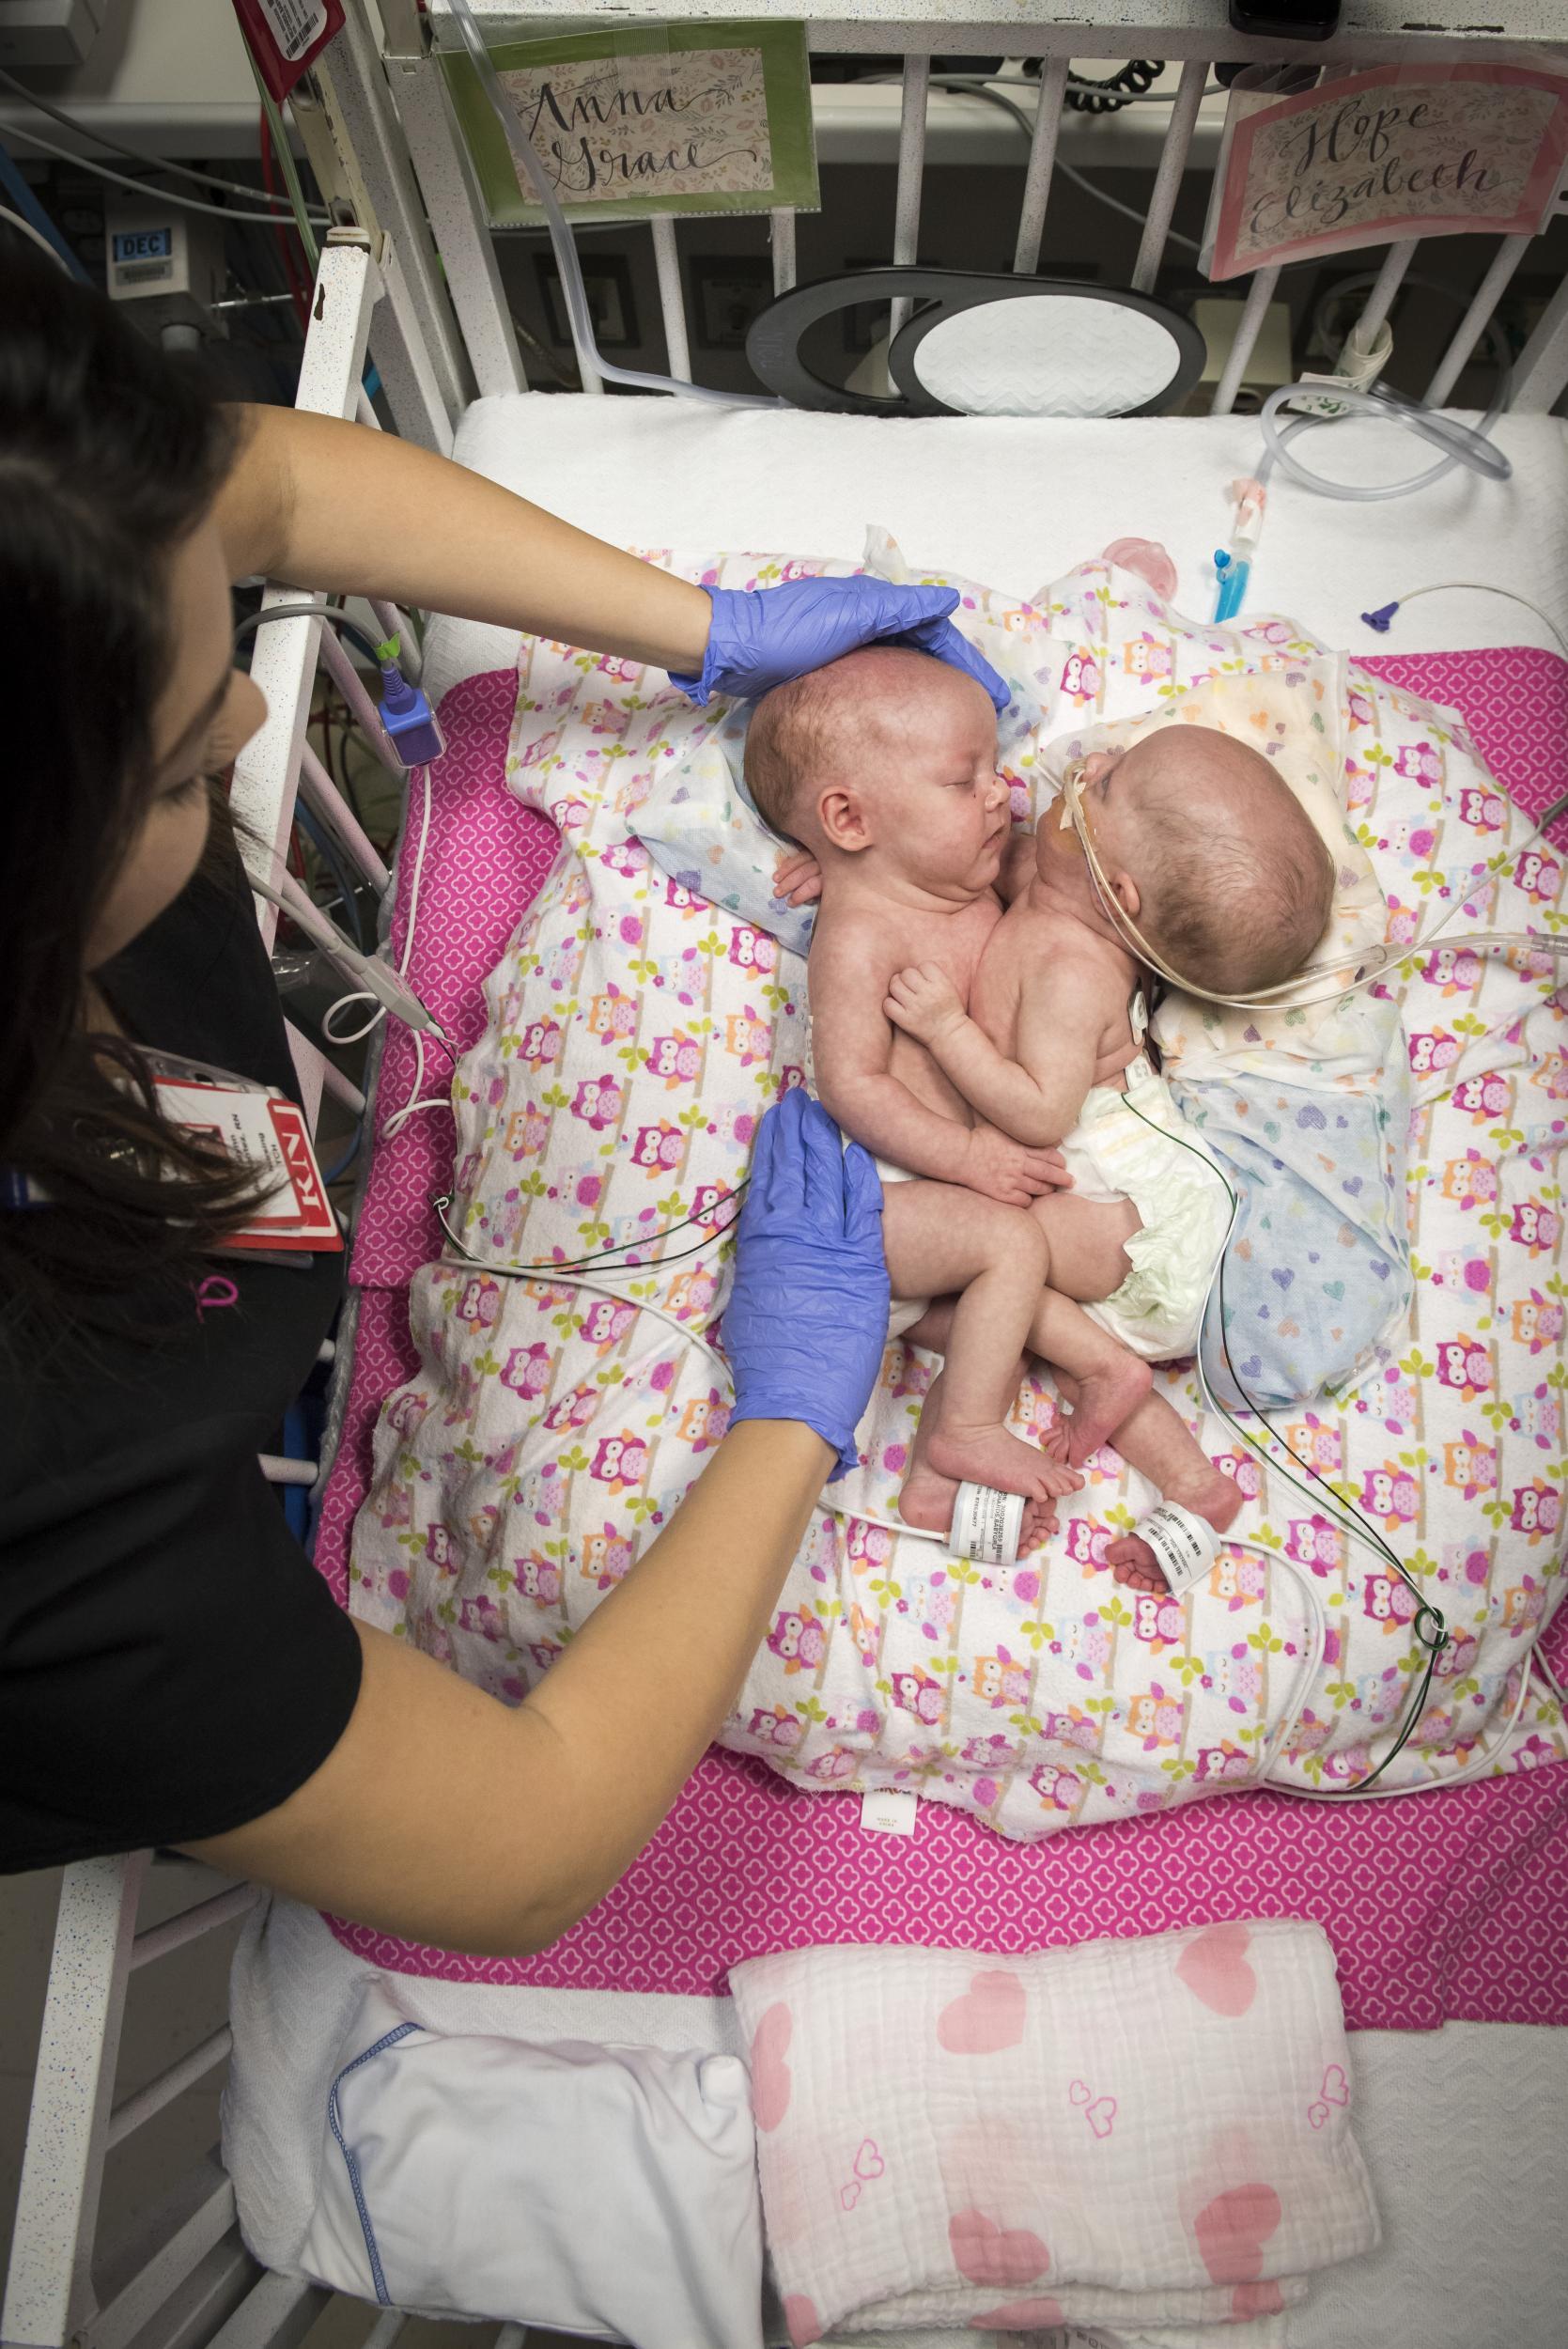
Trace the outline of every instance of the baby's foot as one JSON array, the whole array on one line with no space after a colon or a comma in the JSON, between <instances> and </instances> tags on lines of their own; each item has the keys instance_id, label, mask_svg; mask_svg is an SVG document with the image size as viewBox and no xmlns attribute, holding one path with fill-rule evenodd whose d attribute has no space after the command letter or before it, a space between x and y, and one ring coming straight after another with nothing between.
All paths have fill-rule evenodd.
<instances>
[{"instance_id":1,"label":"baby's foot","mask_svg":"<svg viewBox=\"0 0 1568 2349\"><path fill-rule=\"evenodd\" d=\"M1207 1521L1216 1532L1225 1532L1243 1506L1243 1496L1235 1483L1203 1458L1195 1463L1192 1469L1170 1479L1165 1496ZM1125 1587L1153 1594L1169 1589L1167 1579L1150 1545L1135 1532L1110 1544L1106 1558L1116 1580Z\"/></svg>"},{"instance_id":2,"label":"baby's foot","mask_svg":"<svg viewBox=\"0 0 1568 2349\"><path fill-rule=\"evenodd\" d=\"M1039 1500L1056 1499L1081 1488L1083 1480L1072 1469L1016 1437L1001 1426L959 1428L946 1419L931 1434L925 1449L927 1462L939 1475Z\"/></svg>"},{"instance_id":3,"label":"baby's foot","mask_svg":"<svg viewBox=\"0 0 1568 2349\"><path fill-rule=\"evenodd\" d=\"M951 1527L958 1486L955 1480L939 1474L928 1463L916 1459L905 1479L897 1502L898 1514L908 1525L917 1530L945 1533Z\"/></svg>"},{"instance_id":4,"label":"baby's foot","mask_svg":"<svg viewBox=\"0 0 1568 2349\"><path fill-rule=\"evenodd\" d=\"M898 1514L911 1529L946 1534L951 1531L958 1487L955 1480L941 1475L925 1464L917 1464L910 1470L898 1498ZM1025 1503L1018 1544L1019 1557L1039 1547L1056 1528L1056 1513L1051 1501L1029 1499Z\"/></svg>"},{"instance_id":5,"label":"baby's foot","mask_svg":"<svg viewBox=\"0 0 1568 2349\"><path fill-rule=\"evenodd\" d=\"M1148 1362L1118 1346L1104 1367L1079 1379L1077 1399L1065 1423L1068 1461L1080 1467L1109 1439L1151 1391L1154 1375Z\"/></svg>"},{"instance_id":6,"label":"baby's foot","mask_svg":"<svg viewBox=\"0 0 1568 2349\"><path fill-rule=\"evenodd\" d=\"M1119 1538L1108 1546L1106 1559L1115 1579L1122 1587L1152 1595L1168 1591L1169 1585L1151 1547L1135 1532Z\"/></svg>"}]
</instances>

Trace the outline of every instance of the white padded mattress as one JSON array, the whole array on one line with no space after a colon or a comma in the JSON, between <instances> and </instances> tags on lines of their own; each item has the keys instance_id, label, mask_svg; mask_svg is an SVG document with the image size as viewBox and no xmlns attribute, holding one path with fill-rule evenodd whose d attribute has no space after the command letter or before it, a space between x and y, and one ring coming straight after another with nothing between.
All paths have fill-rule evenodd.
<instances>
[{"instance_id":1,"label":"white padded mattress","mask_svg":"<svg viewBox=\"0 0 1568 2349\"><path fill-rule=\"evenodd\" d=\"M1353 2032L1357 2128L1384 2218L1384 2241L1375 2252L1315 2279L1306 2304L1289 2315L1289 2349L1565 2349L1568 2332L1568 2031L1523 2025L1451 2024L1438 2032ZM248 1921L236 1957L231 2009L237 2048L225 2113L225 2161L236 2184L247 2241L271 2266L291 2267L308 2221L334 2058L369 1966L337 1942L316 1913L279 1900ZM490 2031L536 2040L568 2038L680 2050L739 2052L733 2006L727 1999L496 1987L398 1976L393 1993L407 2015L434 2029ZM957 2349L974 2335L918 2334L907 2349Z\"/></svg>"},{"instance_id":2,"label":"white padded mattress","mask_svg":"<svg viewBox=\"0 0 1568 2349\"><path fill-rule=\"evenodd\" d=\"M1231 523L1227 484L1255 469L1263 447L1256 419L891 419L712 408L668 397L524 395L479 400L463 418L455 451L461 461L613 543L698 554L738 549L859 559L868 522L885 525L912 565L937 564L1022 597L1122 536L1161 539L1181 573L1176 608L1198 619L1213 612L1212 553ZM1505 584L1542 606L1568 634L1568 423L1548 417L1503 418L1493 436L1514 468L1503 486L1463 470L1411 498L1354 506L1277 483L1252 575L1250 608L1288 614L1336 647L1412 652L1553 642L1529 611L1474 592L1422 599L1381 639L1358 616L1420 585L1455 578ZM1302 437L1299 451L1316 468L1367 483L1421 470L1425 444L1394 426L1349 420ZM440 618L430 632L427 666L437 694L462 677L509 665L519 640L508 631Z\"/></svg>"}]
</instances>

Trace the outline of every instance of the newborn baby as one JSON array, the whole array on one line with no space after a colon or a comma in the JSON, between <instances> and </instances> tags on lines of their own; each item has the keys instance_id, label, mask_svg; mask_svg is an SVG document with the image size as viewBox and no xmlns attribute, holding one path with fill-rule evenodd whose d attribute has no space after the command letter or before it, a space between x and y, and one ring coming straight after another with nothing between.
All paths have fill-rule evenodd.
<instances>
[{"instance_id":1,"label":"newborn baby","mask_svg":"<svg viewBox=\"0 0 1568 2349\"><path fill-rule=\"evenodd\" d=\"M1085 1413L1106 1433L1137 1400L1147 1376L1063 1293L1046 1290L1051 1262L1047 1229L1027 1211L1063 1175L1059 1159L977 1121L961 1093L917 1040L899 1032L884 1007L894 974L914 957L940 973L967 1002L982 952L1002 915L994 887L1011 827L1007 788L997 777L995 715L986 694L970 680L915 651L877 646L851 655L765 696L751 720L744 771L757 809L775 830L809 848L820 867L821 901L809 964L815 1084L840 1127L877 1156L885 1189L884 1240L894 1299L891 1334L917 1334L932 1297L957 1297L945 1319L946 1370L925 1405L899 1510L912 1526L946 1532L962 1480L1027 1497L1023 1541L1035 1542L1051 1523L1050 1501L1081 1485L1073 1470L1006 1430L1026 1346L1047 1350L1080 1381Z\"/></svg>"},{"instance_id":2,"label":"newborn baby","mask_svg":"<svg viewBox=\"0 0 1568 2349\"><path fill-rule=\"evenodd\" d=\"M768 696L753 718L746 774L765 818L809 848L821 870L822 907L810 966L818 1089L838 1121L885 1159L889 1268L903 1306L893 1326L951 1352L947 1375L933 1390L900 1508L911 1523L945 1531L957 1475L1047 1498L1071 1486L1026 1484L1000 1420L1017 1392L1018 1365L1000 1353L1020 1323L1075 1405L1067 1457L1079 1464L1109 1438L1168 1495L1223 1529L1239 1499L1151 1386L1146 1360L1189 1350L1228 1217L1228 1199L1205 1160L1168 1136L1180 1118L1132 1033L1139 967L1096 903L1076 834L1051 814L1007 855L1014 910L1001 923L992 883L1001 868L1007 798L995 774L994 718L924 656L873 647ZM1208 729L1175 727L1130 754L1087 764L1088 817L1109 884L1161 957L1201 983L1241 993L1297 968L1327 921L1332 870L1312 826L1265 760ZM947 1252L991 1250L958 1307L921 1310L946 1284ZM1148 1546L1129 1536L1114 1558L1121 1579L1158 1580ZM1048 1196L1051 1144L1064 1140L1082 1190ZM955 1182L986 1190L1009 1215L953 1196ZM1025 1316L1019 1292L1037 1273L1043 1287ZM1044 1508L1026 1521L1026 1542L1050 1523Z\"/></svg>"},{"instance_id":3,"label":"newborn baby","mask_svg":"<svg viewBox=\"0 0 1568 2349\"><path fill-rule=\"evenodd\" d=\"M1054 1280L1068 1284L1094 1319L1146 1361L1194 1352L1212 1278L1229 1227L1230 1195L1145 1051L1141 966L1103 901L1076 828L1060 805L1010 851L1001 887L1011 908L989 936L966 1003L937 963L905 969L888 990L888 1018L922 1042L975 1113L1029 1145L1061 1144L1075 1188L1033 1208L1048 1234ZM1334 874L1327 851L1295 796L1261 754L1216 730L1174 723L1124 753L1095 754L1080 770L1080 808L1109 895L1161 960L1193 985L1223 995L1251 995L1292 976L1312 951L1328 919ZM1216 1470L1171 1408L1150 1393L1119 1424L1116 1447L1172 1500L1223 1532L1241 1503L1234 1483ZM1162 1580L1153 1550L1134 1533L1110 1548L1120 1577L1150 1589ZM1085 1457L1075 1414L1071 1457ZM1058 1382L1073 1402L1071 1364Z\"/></svg>"}]
</instances>

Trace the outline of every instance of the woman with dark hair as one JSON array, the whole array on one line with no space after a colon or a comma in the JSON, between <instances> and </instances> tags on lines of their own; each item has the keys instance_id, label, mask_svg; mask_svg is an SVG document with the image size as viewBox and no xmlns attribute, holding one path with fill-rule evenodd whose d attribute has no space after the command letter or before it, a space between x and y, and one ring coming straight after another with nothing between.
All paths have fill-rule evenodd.
<instances>
[{"instance_id":1,"label":"woman with dark hair","mask_svg":"<svg viewBox=\"0 0 1568 2349\"><path fill-rule=\"evenodd\" d=\"M819 1110L796 1095L763 1122L724 1331L737 1391L731 1429L691 1496L527 1703L509 1710L408 1646L341 1615L292 1537L256 1461L313 1365L338 1302L340 1256L312 1255L307 1269L213 1253L257 1203L254 1187L163 1116L146 1054L160 1050L295 1092L280 1009L229 827L208 786L265 716L258 689L231 664L230 581L259 574L533 630L670 669L691 692L753 694L875 636L907 635L980 672L944 616L954 599L856 578L713 599L395 436L286 411L225 412L92 294L57 274L0 223L0 615L8 673L0 987L0 1868L15 1870L161 1843L386 1930L456 1948L520 1952L547 1944L595 1903L648 1838L733 1701L835 1453L848 1457L887 1327L877 1181ZM485 1802L453 1806L451 1787L484 1785Z\"/></svg>"}]
</instances>

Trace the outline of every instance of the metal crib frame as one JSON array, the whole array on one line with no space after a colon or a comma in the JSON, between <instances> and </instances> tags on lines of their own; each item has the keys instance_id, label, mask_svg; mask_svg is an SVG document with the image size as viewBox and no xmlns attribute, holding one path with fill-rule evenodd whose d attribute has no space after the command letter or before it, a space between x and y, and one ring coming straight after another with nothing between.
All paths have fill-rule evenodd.
<instances>
[{"instance_id":1,"label":"metal crib frame","mask_svg":"<svg viewBox=\"0 0 1568 2349\"><path fill-rule=\"evenodd\" d=\"M814 51L903 53L893 264L917 260L934 54L1040 58L1043 70L1017 220L1013 272L1031 274L1038 267L1070 59L1156 55L1182 63L1129 287L1145 295L1155 289L1211 64L1273 60L1294 45L1239 36L1229 28L1225 0L1109 0L1088 24L1064 0L1025 0L1005 23L989 19L990 0L953 0L902 21L870 7L863 16L841 14L842 0L791 0ZM427 17L409 0L380 0L386 37L385 73L444 270L456 318L482 396L528 387L480 200L425 27L440 50L461 47L447 0L429 0ZM1568 45L1558 0L1509 0L1510 33L1477 24L1469 0L1349 0L1349 23L1327 43L1296 46L1309 63L1454 62L1552 42ZM1515 365L1512 407L1526 413L1548 412L1568 385L1568 281L1563 282ZM1503 238L1424 395L1432 405L1447 399L1532 239ZM697 19L715 24L757 15L756 0L674 0L628 8L624 0L587 0L569 16L571 29ZM675 221L650 222L670 374L691 381L689 334ZM1255 272L1212 407L1217 415L1231 412L1280 276L1277 269ZM470 0L489 41L538 38L544 28L526 0ZM1386 316L1421 240L1390 244L1358 325L1369 339ZM795 212L771 213L774 289L783 293L796 283ZM583 389L599 395L604 385L590 374ZM551 11L548 30L560 31L565 21ZM1009 89L1028 112L1029 93Z\"/></svg>"},{"instance_id":2,"label":"metal crib frame","mask_svg":"<svg viewBox=\"0 0 1568 2349\"><path fill-rule=\"evenodd\" d=\"M140 1854L74 1865L65 1875L3 2320L5 2349L294 2349L328 2297L315 2288L260 2271L239 2241L232 2188L213 2153L176 2189L139 2237L101 2256L94 2242L105 2155L228 2054L226 2027L116 2107L112 2087L131 1974L241 1912L256 1897L246 1888L219 1889L174 1921L136 1934L136 1911L150 1859ZM488 227L425 30L457 45L446 0L380 0L380 29L365 0L349 0L349 24L316 70L318 114L359 226L329 232L315 288L298 405L374 423L360 383L368 347L401 435L448 452L467 397L527 388ZM1278 51L1229 32L1223 0L1107 0L1089 27L1055 0L1025 0L1006 25L986 21L986 0L951 0L918 22L832 14L832 0L795 0L815 49L903 51L893 263L917 259L932 53L1040 56L1044 69L1020 202L1013 269L1032 273L1040 255L1069 58L1156 54L1182 62L1131 283L1148 292L1157 277L1210 63ZM385 894L387 876L303 740L318 657L351 698L363 691L331 630L301 618L264 630L253 663L272 715L235 770L235 802L267 851L286 845L301 788L355 868ZM1436 62L1560 37L1560 0L1511 0L1512 39L1467 27L1472 0L1424 0L1416 24L1401 0L1352 0L1350 24L1312 57L1367 64L1420 55ZM1568 281L1548 304L1514 370L1514 408L1545 412L1568 387ZM1503 238L1427 392L1435 403L1450 393L1530 241ZM675 227L651 224L671 372L691 374ZM1231 410L1279 272L1255 276L1213 408ZM1389 247L1360 323L1369 331L1384 318L1417 247L1412 240ZM361 1109L362 1097L300 1038L295 1042L313 1118L324 1085ZM525 37L538 26L520 0L473 0L491 39ZM739 18L757 13L756 0L663 0L649 18ZM795 283L794 214L772 214L774 288ZM577 23L626 23L623 0L586 0ZM404 2319L393 2310L374 2323L365 2349L388 2349ZM270 941L276 916L258 900L258 918ZM504 2349L520 2349L520 2329L505 2327Z\"/></svg>"}]
</instances>

